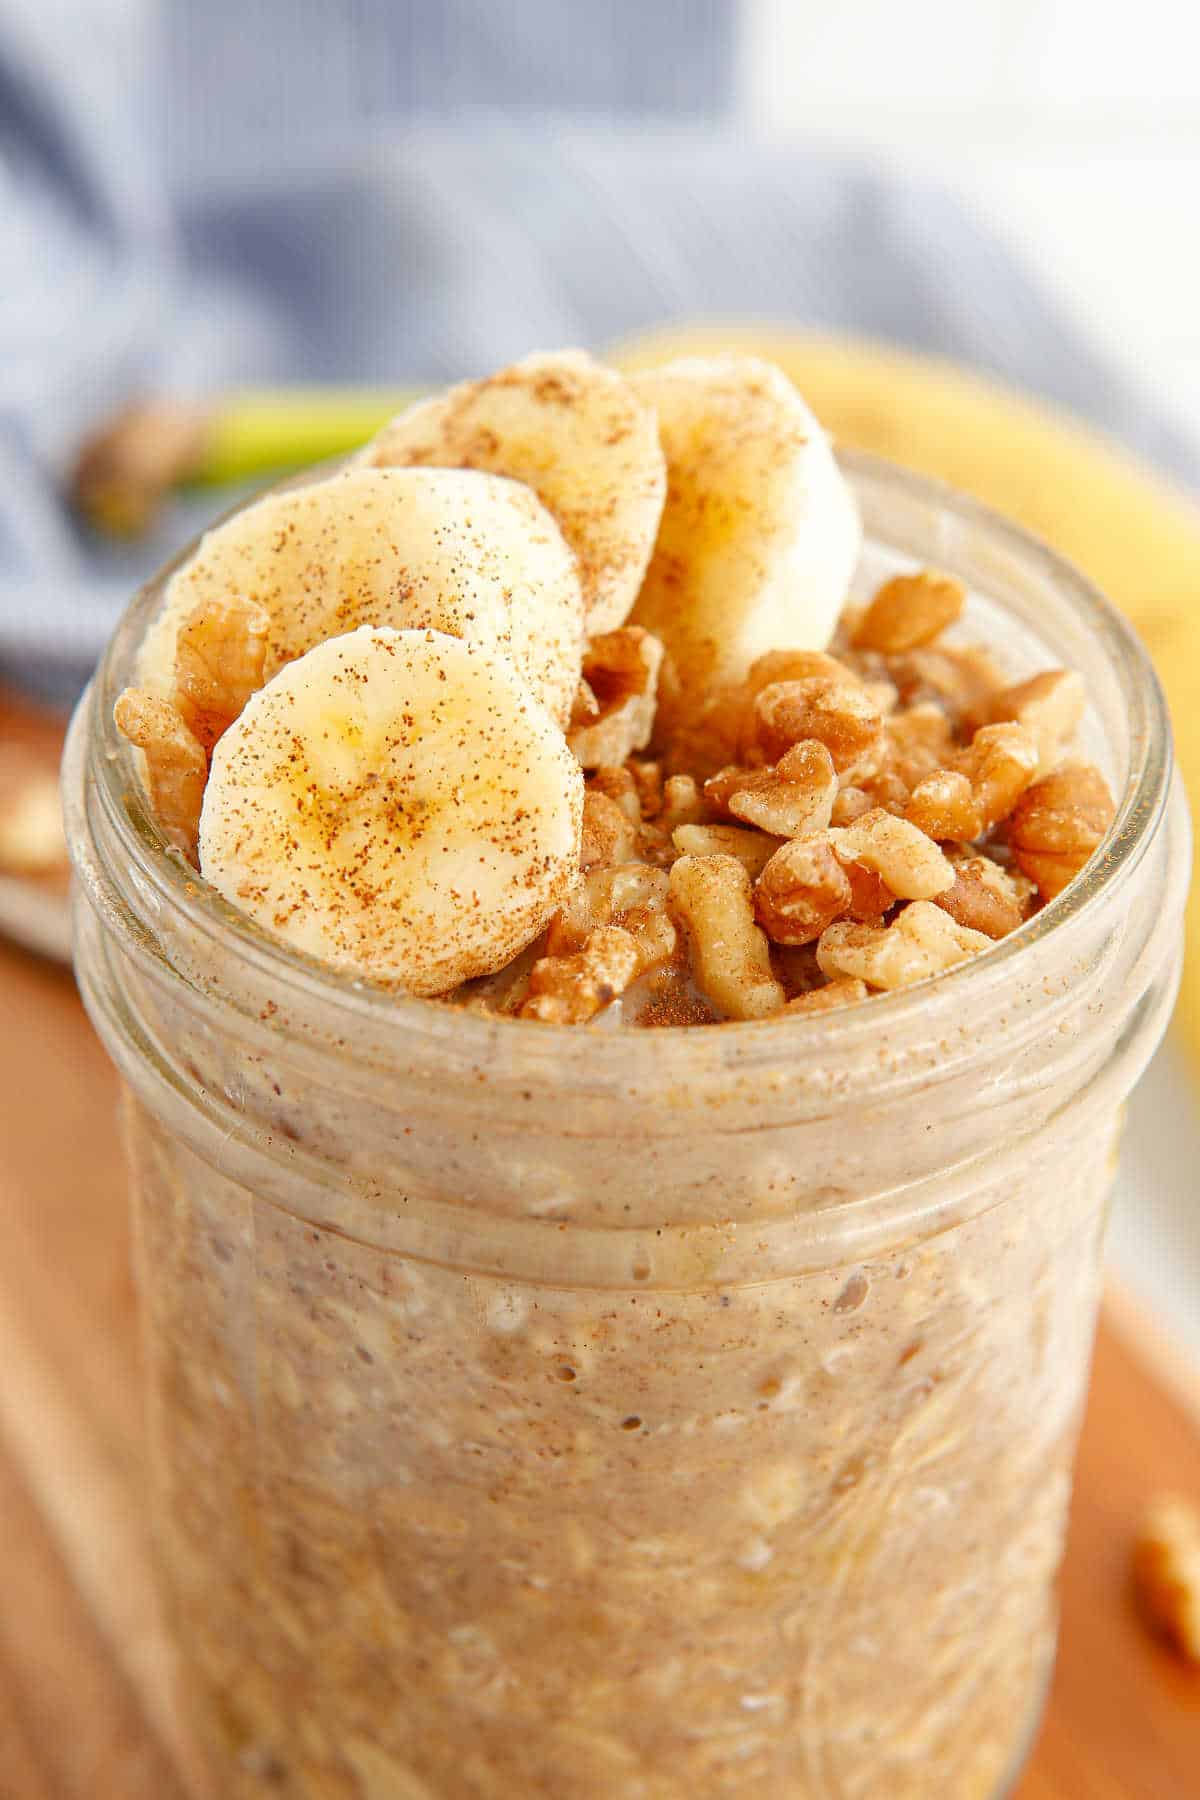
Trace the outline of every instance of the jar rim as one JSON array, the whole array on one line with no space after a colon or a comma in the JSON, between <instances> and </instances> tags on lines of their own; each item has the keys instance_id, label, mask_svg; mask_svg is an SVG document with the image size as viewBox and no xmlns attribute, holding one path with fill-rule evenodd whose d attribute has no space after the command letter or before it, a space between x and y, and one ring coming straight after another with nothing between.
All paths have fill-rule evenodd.
<instances>
[{"instance_id":1,"label":"jar rim","mask_svg":"<svg viewBox=\"0 0 1200 1800\"><path fill-rule=\"evenodd\" d=\"M403 1038L407 1057L448 1053L487 1067L520 1056L528 1079L542 1064L561 1080L573 1062L603 1087L657 1076L669 1061L671 1082L687 1080L689 1064L709 1068L717 1062L742 1066L857 1049L885 1032L896 1035L919 1016L927 1034L943 1019L987 1007L1011 976L1015 963L1049 940L1064 941L1123 886L1141 860L1168 803L1172 770L1171 735L1164 696L1146 651L1129 623L1077 567L1034 535L977 499L865 451L840 449L837 460L852 483L875 483L980 534L1054 587L1107 654L1129 722L1129 768L1112 825L1085 872L1034 917L987 951L936 977L834 1012L695 1026L606 1030L482 1015L400 994L380 984L339 973L271 937L200 878L169 846L148 809L131 748L114 728L112 709L163 584L196 550L197 537L136 594L118 628L77 717L75 735L89 734L72 752L85 758L104 811L141 882L150 885L158 904L185 916L190 930L237 954L281 995L281 1010L316 1005L341 1015L348 1042L367 1026L374 1042ZM311 469L285 486L313 480Z\"/></svg>"}]
</instances>

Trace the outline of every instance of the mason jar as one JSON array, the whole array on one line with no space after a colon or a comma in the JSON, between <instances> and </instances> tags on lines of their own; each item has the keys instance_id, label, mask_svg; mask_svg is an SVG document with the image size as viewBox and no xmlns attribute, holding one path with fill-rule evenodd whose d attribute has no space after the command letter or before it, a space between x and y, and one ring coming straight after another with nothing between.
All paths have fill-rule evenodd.
<instances>
[{"instance_id":1,"label":"mason jar","mask_svg":"<svg viewBox=\"0 0 1200 1800\"><path fill-rule=\"evenodd\" d=\"M987 1800L1007 1790L1032 1738L1054 1651L1055 1588L1100 1286L1102 1246L1124 1100L1163 1033L1177 984L1189 841L1162 698L1144 653L1125 623L1071 566L981 506L859 454L844 459L868 527L860 591L901 567L935 563L971 589L965 637L998 642L1014 678L1049 662L1081 670L1092 697L1084 743L1119 797L1114 827L1080 880L996 948L932 982L829 1013L689 1029L557 1028L414 1001L330 972L265 936L165 847L111 714L166 576L136 597L73 724L66 767L80 987L124 1082L149 1414L149 1508L192 1729L220 1800L703 1800L752 1794L762 1800Z\"/></svg>"}]
</instances>

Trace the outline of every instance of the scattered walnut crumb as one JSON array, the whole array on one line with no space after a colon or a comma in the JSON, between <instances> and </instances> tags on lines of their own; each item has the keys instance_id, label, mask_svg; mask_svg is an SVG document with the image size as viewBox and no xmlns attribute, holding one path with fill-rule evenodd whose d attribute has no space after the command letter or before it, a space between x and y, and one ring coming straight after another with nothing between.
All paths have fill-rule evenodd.
<instances>
[{"instance_id":1,"label":"scattered walnut crumb","mask_svg":"<svg viewBox=\"0 0 1200 1800\"><path fill-rule=\"evenodd\" d=\"M1200 1665L1200 1508L1183 1498L1164 1494L1154 1500L1140 1523L1133 1546L1133 1576L1138 1600L1146 1620L1188 1660Z\"/></svg>"}]
</instances>

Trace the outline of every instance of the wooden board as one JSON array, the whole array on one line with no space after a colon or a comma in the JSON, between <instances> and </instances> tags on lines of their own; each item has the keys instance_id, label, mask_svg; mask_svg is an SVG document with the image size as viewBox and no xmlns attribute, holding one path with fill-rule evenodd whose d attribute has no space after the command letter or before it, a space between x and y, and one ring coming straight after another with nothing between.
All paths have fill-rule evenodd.
<instances>
[{"instance_id":1,"label":"wooden board","mask_svg":"<svg viewBox=\"0 0 1200 1800\"><path fill-rule=\"evenodd\" d=\"M141 1506L135 1298L129 1274L124 1189L115 1124L116 1082L64 971L0 946L0 1596L0 1800L183 1800L177 1733L168 1690L167 1655L146 1570L146 1528ZM1200 1793L1200 1680L1143 1632L1126 1586L1129 1533L1148 1495L1167 1485L1200 1494L1200 1395L1193 1372L1111 1305L1100 1335L1064 1579L1062 1651L1047 1720L1016 1800L1195 1800Z\"/></svg>"}]
</instances>

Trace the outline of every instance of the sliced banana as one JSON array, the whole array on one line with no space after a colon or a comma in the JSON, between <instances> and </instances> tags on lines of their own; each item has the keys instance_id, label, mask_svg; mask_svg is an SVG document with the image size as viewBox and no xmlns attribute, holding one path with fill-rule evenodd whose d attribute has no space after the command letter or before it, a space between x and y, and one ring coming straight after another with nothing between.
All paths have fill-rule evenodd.
<instances>
[{"instance_id":1,"label":"sliced banana","mask_svg":"<svg viewBox=\"0 0 1200 1800\"><path fill-rule=\"evenodd\" d=\"M639 396L656 411L670 476L656 549L632 618L664 640L674 665L679 691L662 704L665 723L696 713L719 685L741 679L755 657L772 648L819 649L828 644L861 550L861 527L855 501L835 462L826 435L781 370L752 357L684 358L629 378Z\"/></svg>"},{"instance_id":2,"label":"sliced banana","mask_svg":"<svg viewBox=\"0 0 1200 1800\"><path fill-rule=\"evenodd\" d=\"M580 351L534 355L486 379L460 385L407 409L384 427L363 455L373 465L411 464L485 469L526 482L550 509L578 558L589 634L608 631L622 624L630 612L650 559L666 492L666 471L652 407L639 398L624 379Z\"/></svg>"},{"instance_id":3,"label":"sliced banana","mask_svg":"<svg viewBox=\"0 0 1200 1800\"><path fill-rule=\"evenodd\" d=\"M404 629L430 627L501 650L559 722L565 724L579 677L583 630L582 600L575 560L553 518L528 486L476 471L353 467L321 482L266 496L207 532L194 556L174 576L142 654L141 681L167 693L175 667L175 648L181 622L201 606L237 596L259 603L271 617L267 673L332 637L369 623Z\"/></svg>"},{"instance_id":4,"label":"sliced banana","mask_svg":"<svg viewBox=\"0 0 1200 1800\"><path fill-rule=\"evenodd\" d=\"M538 934L578 875L584 777L558 728L501 655L440 632L366 627L321 643L285 667L255 694L215 747L200 823L200 867L207 880L276 937L334 966L427 996L500 969Z\"/></svg>"}]
</instances>

